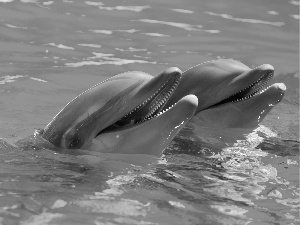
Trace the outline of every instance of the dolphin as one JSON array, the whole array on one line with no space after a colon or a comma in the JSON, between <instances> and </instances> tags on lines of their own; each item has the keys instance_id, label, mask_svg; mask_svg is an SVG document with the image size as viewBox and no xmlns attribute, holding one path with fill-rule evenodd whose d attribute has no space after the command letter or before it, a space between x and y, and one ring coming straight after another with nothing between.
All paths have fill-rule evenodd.
<instances>
[{"instance_id":1,"label":"dolphin","mask_svg":"<svg viewBox=\"0 0 300 225\"><path fill-rule=\"evenodd\" d=\"M202 126L211 127L255 127L283 97L286 89L284 84L274 84L266 88L265 87L269 80L273 77L274 69L271 65L265 64L252 69L238 61L230 59L222 59L204 63L191 68L183 73L177 68L173 67L154 77L142 72L126 72L110 78L96 85L79 95L65 106L53 119L41 133L43 138L59 148L68 149L91 149L103 152L136 153L159 155L189 120L193 121Z\"/></svg>"},{"instance_id":2,"label":"dolphin","mask_svg":"<svg viewBox=\"0 0 300 225\"><path fill-rule=\"evenodd\" d=\"M198 105L198 101L196 95L188 95L184 96L171 106L162 110L167 101L177 88L182 75L182 72L175 66L164 71L160 74L154 77L146 73L133 71L116 75L94 86L80 94L66 105L39 134L41 137L60 149L90 149L103 152L133 153L159 155L172 140L176 135L193 116Z\"/></svg>"},{"instance_id":3,"label":"dolphin","mask_svg":"<svg viewBox=\"0 0 300 225\"><path fill-rule=\"evenodd\" d=\"M286 89L284 83L276 83L270 86L266 86L273 76L274 72L273 65L265 64L252 69L240 62L232 59L219 59L200 64L183 72L181 80L175 91L164 107L167 108L179 100L183 96L190 94L196 95L198 99L198 106L191 122L195 123L200 126L207 127L232 128L254 128L261 122L273 107L283 99Z\"/></svg>"}]
</instances>

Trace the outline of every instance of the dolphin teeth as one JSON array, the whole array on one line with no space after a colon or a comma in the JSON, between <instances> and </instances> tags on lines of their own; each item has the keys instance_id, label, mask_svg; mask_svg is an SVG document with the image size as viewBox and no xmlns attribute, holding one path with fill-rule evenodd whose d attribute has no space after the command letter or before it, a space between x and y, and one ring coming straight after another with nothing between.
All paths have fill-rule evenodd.
<instances>
[{"instance_id":1,"label":"dolphin teeth","mask_svg":"<svg viewBox=\"0 0 300 225\"><path fill-rule=\"evenodd\" d=\"M172 77L167 81L153 94L149 97L143 102L130 112L115 123L117 128L117 126L125 126L130 124L132 120L136 124L144 122L158 116L167 111L168 110L165 110L161 112L161 110L168 100L172 95L176 89L178 85L181 78L181 76L175 76L177 77Z\"/></svg>"},{"instance_id":2,"label":"dolphin teeth","mask_svg":"<svg viewBox=\"0 0 300 225\"><path fill-rule=\"evenodd\" d=\"M228 102L234 103L237 102L245 100L255 96L256 95L260 94L267 90L270 86L265 88L264 88L267 83L271 80L274 75L274 72L272 71L266 71L258 80L252 83L252 84L245 88L235 94L232 95L218 103L216 105L220 104L224 104Z\"/></svg>"},{"instance_id":3,"label":"dolphin teeth","mask_svg":"<svg viewBox=\"0 0 300 225\"><path fill-rule=\"evenodd\" d=\"M141 120L137 121L137 123L140 123L151 119L158 116L167 111L168 110L160 111L166 103L167 101L176 89L179 83L179 80L181 79L177 79L170 88L167 92L163 92L161 93L161 97L159 96L155 99L158 99L154 101L152 106L149 107L152 108ZM156 96L162 89L161 87L156 93ZM155 94L154 95L155 97Z\"/></svg>"},{"instance_id":4,"label":"dolphin teeth","mask_svg":"<svg viewBox=\"0 0 300 225\"><path fill-rule=\"evenodd\" d=\"M175 104L172 105L166 109L165 109L162 111L161 111L156 115L153 117L157 117L163 114L173 107Z\"/></svg>"},{"instance_id":5,"label":"dolphin teeth","mask_svg":"<svg viewBox=\"0 0 300 225\"><path fill-rule=\"evenodd\" d=\"M172 105L166 109L163 109L165 110L158 112L160 113L155 114L149 113L149 115L145 117L141 120L135 123L138 124L154 118L159 116L163 114L173 107L175 104L174 104ZM156 109L157 110L152 110L154 111L158 110Z\"/></svg>"}]
</instances>

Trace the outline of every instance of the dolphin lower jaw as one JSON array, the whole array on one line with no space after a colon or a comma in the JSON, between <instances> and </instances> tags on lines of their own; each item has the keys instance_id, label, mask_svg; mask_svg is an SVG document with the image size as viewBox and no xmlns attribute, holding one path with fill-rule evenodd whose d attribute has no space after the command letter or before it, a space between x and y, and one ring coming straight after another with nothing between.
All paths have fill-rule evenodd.
<instances>
[{"instance_id":1,"label":"dolphin lower jaw","mask_svg":"<svg viewBox=\"0 0 300 225\"><path fill-rule=\"evenodd\" d=\"M189 119L193 116L196 109L198 105L198 98L194 95L190 94L190 95L185 96L177 102L167 108L164 109L159 111L159 113L153 114L152 115L148 117L143 119L143 121L140 121L136 123L132 123L121 126L117 126L114 124L110 126L98 133L98 134L95 138L101 139L98 137L102 135L107 135L108 133L121 132L124 130L131 130L143 125L149 122L153 119L154 120L161 119L158 117L162 117L169 113L174 115L175 114L177 115L178 118L182 119L182 124L188 122ZM185 108L181 105L185 104L189 105L187 106L194 108L192 109L193 113L188 116L179 116L182 112L181 113L178 109L180 106L184 113L185 113L189 112L189 109ZM175 130L180 127L175 126ZM175 110L171 113L170 111ZM176 109L176 113L174 113L174 112ZM166 116L165 119L167 119ZM186 121L184 120L187 119Z\"/></svg>"},{"instance_id":2,"label":"dolphin lower jaw","mask_svg":"<svg viewBox=\"0 0 300 225\"><path fill-rule=\"evenodd\" d=\"M193 116L198 105L198 99L194 94L185 96L167 110L156 115L152 118L140 123L119 128L103 133L95 138L91 147L92 150L109 153L138 154L160 155L178 133Z\"/></svg>"}]
</instances>

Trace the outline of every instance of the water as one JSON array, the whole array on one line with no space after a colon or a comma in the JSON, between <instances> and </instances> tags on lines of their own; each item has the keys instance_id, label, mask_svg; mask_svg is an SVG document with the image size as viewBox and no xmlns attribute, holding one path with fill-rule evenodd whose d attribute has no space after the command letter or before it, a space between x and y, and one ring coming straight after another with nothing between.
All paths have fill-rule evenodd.
<instances>
[{"instance_id":1,"label":"water","mask_svg":"<svg viewBox=\"0 0 300 225\"><path fill-rule=\"evenodd\" d=\"M194 0L182 1L80 1L0 0L0 107L0 224L246 224L299 224L299 1L261 0L248 1L224 0L198 1ZM51 150L13 147L5 143L13 144L33 134L35 129L44 127L68 101L86 89L113 75L126 71L139 70L153 74L157 74L168 67L177 66L184 71L194 65L218 58L234 58L252 67L267 63L275 67L275 82L284 82L288 89L284 100L276 106L256 130L229 129L225 130L204 129L191 124L180 132L161 158L135 155L128 157L118 154L104 154L100 157L64 155Z\"/></svg>"}]
</instances>

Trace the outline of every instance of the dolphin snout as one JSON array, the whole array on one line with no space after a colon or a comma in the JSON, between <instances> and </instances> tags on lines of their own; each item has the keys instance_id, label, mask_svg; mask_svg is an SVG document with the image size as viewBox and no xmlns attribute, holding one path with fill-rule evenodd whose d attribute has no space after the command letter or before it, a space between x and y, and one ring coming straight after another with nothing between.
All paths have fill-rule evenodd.
<instances>
[{"instance_id":1,"label":"dolphin snout","mask_svg":"<svg viewBox=\"0 0 300 225\"><path fill-rule=\"evenodd\" d=\"M277 83L273 85L276 85L277 89L283 92L287 91L286 90L286 85L283 83Z\"/></svg>"},{"instance_id":2,"label":"dolphin snout","mask_svg":"<svg viewBox=\"0 0 300 225\"><path fill-rule=\"evenodd\" d=\"M270 70L268 71L274 71L274 67L272 65L268 64L264 64L259 66L253 69L257 71L259 70L264 71Z\"/></svg>"}]
</instances>

